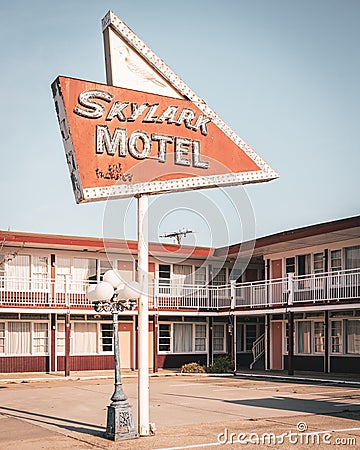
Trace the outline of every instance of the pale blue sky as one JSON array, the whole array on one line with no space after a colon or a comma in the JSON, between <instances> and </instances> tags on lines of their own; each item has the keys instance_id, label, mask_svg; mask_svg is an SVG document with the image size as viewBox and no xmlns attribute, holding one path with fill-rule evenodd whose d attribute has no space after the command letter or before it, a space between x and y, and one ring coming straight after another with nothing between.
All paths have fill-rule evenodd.
<instances>
[{"instance_id":1,"label":"pale blue sky","mask_svg":"<svg viewBox=\"0 0 360 450\"><path fill-rule=\"evenodd\" d=\"M225 193L210 191L155 198L150 236L154 240L163 231L172 231L184 226L197 232L183 242L203 245L225 245L251 236L240 231L239 223L256 221L255 235L260 236L288 229L359 214L360 26L360 2L356 0L246 0L146 1L46 0L14 1L0 4L0 42L1 74L0 93L1 171L0 228L21 231L102 236L105 203L75 205L49 84L60 74L105 83L101 20L110 8L120 17L199 95L281 175L277 181L245 187L227 189ZM117 218L121 219L129 201L124 200L111 206L111 216L105 212L105 234L136 239L134 206L130 206L125 232L114 224ZM210 206L203 209L201 219L197 207L201 202ZM231 202L238 201L239 214Z\"/></svg>"}]
</instances>

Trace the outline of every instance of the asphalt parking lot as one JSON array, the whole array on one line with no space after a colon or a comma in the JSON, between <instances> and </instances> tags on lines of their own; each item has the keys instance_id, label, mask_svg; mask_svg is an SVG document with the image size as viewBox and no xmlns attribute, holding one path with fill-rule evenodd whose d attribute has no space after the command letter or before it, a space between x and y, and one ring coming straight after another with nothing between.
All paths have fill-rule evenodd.
<instances>
[{"instance_id":1,"label":"asphalt parking lot","mask_svg":"<svg viewBox=\"0 0 360 450\"><path fill-rule=\"evenodd\" d=\"M104 439L106 420L106 408L113 390L112 380L44 381L0 384L0 450L67 449L157 449L222 448L226 443L232 448L265 448L278 446L285 449L296 448L303 449L312 446L321 449L334 445L344 448L360 448L360 389L355 386L336 386L329 384L311 384L276 381L251 380L232 377L226 378L191 376L167 376L150 379L150 420L156 424L156 436L115 443ZM136 421L137 378L124 379L124 389L133 408Z\"/></svg>"}]
</instances>

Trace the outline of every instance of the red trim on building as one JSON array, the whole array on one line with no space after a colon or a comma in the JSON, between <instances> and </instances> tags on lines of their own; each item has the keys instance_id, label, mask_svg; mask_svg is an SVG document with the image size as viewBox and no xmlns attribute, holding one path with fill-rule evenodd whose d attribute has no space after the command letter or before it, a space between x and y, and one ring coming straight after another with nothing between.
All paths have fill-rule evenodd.
<instances>
[{"instance_id":1,"label":"red trim on building","mask_svg":"<svg viewBox=\"0 0 360 450\"><path fill-rule=\"evenodd\" d=\"M353 228L360 227L360 216L355 216L330 222L322 223L299 228L278 233L256 239L255 249L264 247L269 245L292 241L298 239L302 239L319 235ZM246 242L240 243L231 246L215 249L214 256L225 256L236 255L242 250L241 246L245 246Z\"/></svg>"},{"instance_id":2,"label":"red trim on building","mask_svg":"<svg viewBox=\"0 0 360 450\"><path fill-rule=\"evenodd\" d=\"M33 244L43 245L50 249L62 246L67 249L70 247L78 247L85 249L105 251L118 250L127 250L133 253L137 253L137 241L110 240L106 240L105 246L103 238L95 238L68 236L15 232L9 232L0 230L0 240L8 244L24 244L26 246ZM149 252L156 254L163 254L172 253L180 255L197 256L207 257L213 255L213 249L204 247L181 246L174 244L149 243Z\"/></svg>"}]
</instances>

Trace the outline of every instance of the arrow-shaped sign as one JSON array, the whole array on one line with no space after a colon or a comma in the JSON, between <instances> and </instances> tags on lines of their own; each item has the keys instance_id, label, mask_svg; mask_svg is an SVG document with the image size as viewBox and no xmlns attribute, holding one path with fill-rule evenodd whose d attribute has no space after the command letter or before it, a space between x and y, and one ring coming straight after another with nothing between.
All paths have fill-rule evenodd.
<instances>
[{"instance_id":1,"label":"arrow-shaped sign","mask_svg":"<svg viewBox=\"0 0 360 450\"><path fill-rule=\"evenodd\" d=\"M172 191L181 191L213 187L238 185L272 180L279 176L255 152L144 43L110 11L103 20L105 50L108 85L62 77L58 78L52 85L55 103L77 203L117 198L130 197L141 194L155 194Z\"/></svg>"}]
</instances>

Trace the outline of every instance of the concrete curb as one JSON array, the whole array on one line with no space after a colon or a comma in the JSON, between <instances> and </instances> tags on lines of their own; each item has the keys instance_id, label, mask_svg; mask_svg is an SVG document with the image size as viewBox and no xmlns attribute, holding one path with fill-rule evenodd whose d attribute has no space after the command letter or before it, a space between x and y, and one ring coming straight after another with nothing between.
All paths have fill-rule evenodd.
<instances>
[{"instance_id":1,"label":"concrete curb","mask_svg":"<svg viewBox=\"0 0 360 450\"><path fill-rule=\"evenodd\" d=\"M234 378L234 376L241 378L278 381L279 380L289 382L304 382L322 384L331 384L360 386L360 381L356 381L340 379L304 377L298 376L290 376L266 374L246 373L239 372L233 373L191 373L169 372L167 373L149 373L150 378L179 376L184 377L195 377ZM98 375L92 375L60 376L36 377L12 378L8 378L0 379L0 384L14 384L40 382L63 381L97 380L114 379L114 374L102 375ZM138 373L135 372L130 374L122 374L122 379L138 378Z\"/></svg>"},{"instance_id":2,"label":"concrete curb","mask_svg":"<svg viewBox=\"0 0 360 450\"><path fill-rule=\"evenodd\" d=\"M343 385L353 385L360 386L360 382L358 381L346 380L326 378L318 378L295 376L272 375L270 374L253 374L237 372L234 375L238 377L245 378L249 378L270 380L276 380L300 382L319 383L327 383Z\"/></svg>"}]
</instances>

